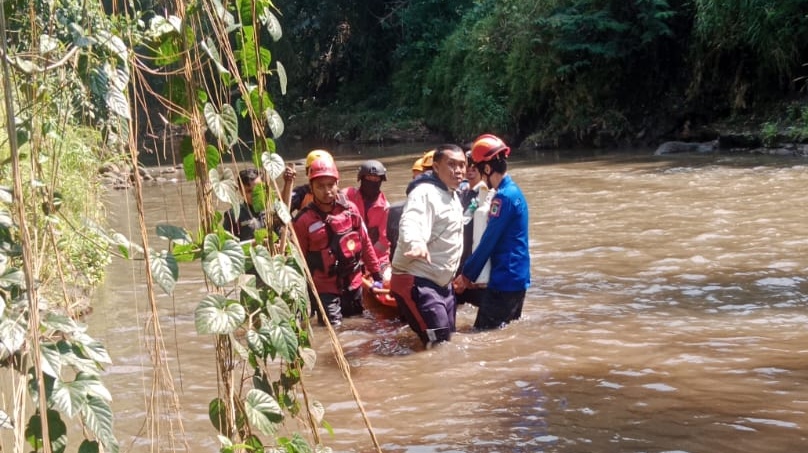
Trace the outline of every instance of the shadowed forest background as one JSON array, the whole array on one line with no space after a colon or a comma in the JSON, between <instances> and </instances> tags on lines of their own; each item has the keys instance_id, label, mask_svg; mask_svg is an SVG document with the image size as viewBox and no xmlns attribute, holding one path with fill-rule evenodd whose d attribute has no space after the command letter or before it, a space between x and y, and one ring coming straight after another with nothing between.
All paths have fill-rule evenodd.
<instances>
[{"instance_id":1,"label":"shadowed forest background","mask_svg":"<svg viewBox=\"0 0 808 453\"><path fill-rule=\"evenodd\" d=\"M714 138L718 121L754 133L767 126L770 134L784 124L797 125L790 139L803 139L804 91L808 45L808 2L797 0L776 1L650 0L521 0L331 1L300 0L281 4L286 35L274 52L293 76L288 95L276 98L279 109L291 117L289 131L298 137L372 141L395 137L395 130L424 126L453 140L466 141L484 130L504 135L514 142L532 147L617 146L652 144L665 139L702 140Z\"/></svg>"}]
</instances>

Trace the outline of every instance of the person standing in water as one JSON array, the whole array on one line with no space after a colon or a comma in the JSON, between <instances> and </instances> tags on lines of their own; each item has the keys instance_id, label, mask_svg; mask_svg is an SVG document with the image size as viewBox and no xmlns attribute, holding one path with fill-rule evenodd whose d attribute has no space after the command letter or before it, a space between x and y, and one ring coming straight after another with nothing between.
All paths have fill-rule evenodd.
<instances>
[{"instance_id":1,"label":"person standing in water","mask_svg":"<svg viewBox=\"0 0 808 453\"><path fill-rule=\"evenodd\" d=\"M310 184L303 184L290 188L294 182L296 175L295 167L286 167L283 174L284 182L284 186L282 190L284 194L291 192L291 199L289 205L289 213L293 216L303 207L308 205L313 199ZM309 152L306 157L305 166L306 177L308 177L310 168L313 162L320 159L327 159L334 162L333 156L328 151L321 149L316 149Z\"/></svg>"},{"instance_id":2,"label":"person standing in water","mask_svg":"<svg viewBox=\"0 0 808 453\"><path fill-rule=\"evenodd\" d=\"M256 210L253 195L254 189L261 184L261 177L259 171L254 168L248 168L239 171L238 188L244 200L240 203L238 217L233 207L224 213L223 224L224 229L230 232L241 241L249 241L254 239L256 230L267 227L265 212Z\"/></svg>"},{"instance_id":3,"label":"person standing in water","mask_svg":"<svg viewBox=\"0 0 808 453\"><path fill-rule=\"evenodd\" d=\"M387 235L387 224L390 205L381 189L382 183L387 180L386 169L382 163L377 160L369 160L362 163L357 172L358 187L352 186L345 189L345 196L356 205L365 223L377 257L384 272L390 265L390 245Z\"/></svg>"},{"instance_id":4,"label":"person standing in water","mask_svg":"<svg viewBox=\"0 0 808 453\"><path fill-rule=\"evenodd\" d=\"M489 190L473 163L470 150L466 152L467 165L465 182L461 187L460 197L464 212L464 237L463 250L458 276L462 271L464 263L478 245L487 224L487 220L491 199L495 191ZM478 306L486 285L487 285L490 273L490 261L489 261L473 284L463 292L456 295L458 304L468 303Z\"/></svg>"},{"instance_id":5,"label":"person standing in water","mask_svg":"<svg viewBox=\"0 0 808 453\"><path fill-rule=\"evenodd\" d=\"M427 348L437 343L449 341L455 329L456 303L451 281L458 267L462 250L463 212L456 190L465 176L466 159L462 149L456 145L448 144L439 146L434 153L434 168L432 173L418 178L409 190L401 218L398 242L392 262L391 292L395 298L402 316Z\"/></svg>"},{"instance_id":6,"label":"person standing in water","mask_svg":"<svg viewBox=\"0 0 808 453\"><path fill-rule=\"evenodd\" d=\"M487 225L478 246L464 263L462 271L454 281L456 292L461 293L471 287L482 271L487 261L491 263L490 277L479 306L474 328L480 330L499 328L521 317L526 290L530 284L530 269L528 205L521 190L507 173L507 160L511 150L499 137L489 134L483 134L474 141L472 148L472 159L476 168L489 188L497 190L490 203Z\"/></svg>"},{"instance_id":7,"label":"person standing in water","mask_svg":"<svg viewBox=\"0 0 808 453\"><path fill-rule=\"evenodd\" d=\"M293 222L294 231L315 285L315 289L325 309L328 320L333 326L340 326L344 317L358 315L363 312L362 299L362 266L364 265L380 287L382 280L379 264L365 226L355 205L344 197L338 187L339 173L332 159L320 158L312 162L308 173L313 201L302 207Z\"/></svg>"}]
</instances>

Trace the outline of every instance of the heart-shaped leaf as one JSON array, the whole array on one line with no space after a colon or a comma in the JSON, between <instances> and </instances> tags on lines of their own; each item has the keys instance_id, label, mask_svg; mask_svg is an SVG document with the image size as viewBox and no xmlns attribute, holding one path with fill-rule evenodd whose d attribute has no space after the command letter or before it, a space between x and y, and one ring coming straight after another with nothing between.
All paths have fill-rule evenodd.
<instances>
[{"instance_id":1,"label":"heart-shaped leaf","mask_svg":"<svg viewBox=\"0 0 808 453\"><path fill-rule=\"evenodd\" d=\"M284 67L280 61L277 61L276 64L277 71L279 82L282 96L286 94L287 84L287 75Z\"/></svg>"},{"instance_id":2,"label":"heart-shaped leaf","mask_svg":"<svg viewBox=\"0 0 808 453\"><path fill-rule=\"evenodd\" d=\"M78 449L77 453L100 453L100 446L98 442L85 439L81 444Z\"/></svg>"},{"instance_id":3,"label":"heart-shaped leaf","mask_svg":"<svg viewBox=\"0 0 808 453\"><path fill-rule=\"evenodd\" d=\"M231 239L227 239L222 242L219 236L215 234L208 234L205 238L203 245L202 258L202 267L207 277L217 286L222 287L234 280L244 273L245 262L245 258L243 250L239 243Z\"/></svg>"},{"instance_id":4,"label":"heart-shaped leaf","mask_svg":"<svg viewBox=\"0 0 808 453\"><path fill-rule=\"evenodd\" d=\"M73 333L74 348L78 348L82 356L95 362L98 364L111 364L112 362L108 352L101 342L84 333Z\"/></svg>"},{"instance_id":5,"label":"heart-shaped leaf","mask_svg":"<svg viewBox=\"0 0 808 453\"><path fill-rule=\"evenodd\" d=\"M275 299L267 304L267 309L269 317L274 323L289 322L294 316L286 301L279 297L276 297Z\"/></svg>"},{"instance_id":6,"label":"heart-shaped leaf","mask_svg":"<svg viewBox=\"0 0 808 453\"><path fill-rule=\"evenodd\" d=\"M221 57L215 42L211 37L207 37L204 41L200 42L200 46L211 59L214 63L217 69L220 74L229 74L228 70L222 63Z\"/></svg>"},{"instance_id":7,"label":"heart-shaped leaf","mask_svg":"<svg viewBox=\"0 0 808 453\"><path fill-rule=\"evenodd\" d=\"M310 348L300 348L299 354L302 359L304 363L304 367L309 370L313 369L316 362L316 351Z\"/></svg>"},{"instance_id":8,"label":"heart-shaped leaf","mask_svg":"<svg viewBox=\"0 0 808 453\"><path fill-rule=\"evenodd\" d=\"M298 340L296 333L287 322L277 324L273 324L267 327L271 343L275 351L280 354L282 358L288 362L292 362L297 358Z\"/></svg>"},{"instance_id":9,"label":"heart-shaped leaf","mask_svg":"<svg viewBox=\"0 0 808 453\"><path fill-rule=\"evenodd\" d=\"M269 7L265 7L260 14L260 18L261 22L266 28L272 39L276 42L281 39L282 35L282 28L280 23L275 15L271 11Z\"/></svg>"},{"instance_id":10,"label":"heart-shaped leaf","mask_svg":"<svg viewBox=\"0 0 808 453\"><path fill-rule=\"evenodd\" d=\"M267 352L268 346L270 343L269 338L265 334L260 331L251 329L246 334L247 345L252 352L256 355L261 358L265 358Z\"/></svg>"},{"instance_id":11,"label":"heart-shaped leaf","mask_svg":"<svg viewBox=\"0 0 808 453\"><path fill-rule=\"evenodd\" d=\"M60 377L62 365L62 352L65 352L65 355L69 354L69 350L66 350L56 343L49 343L45 344L42 344L40 348L41 356L41 364L43 373L57 379Z\"/></svg>"},{"instance_id":12,"label":"heart-shaped leaf","mask_svg":"<svg viewBox=\"0 0 808 453\"><path fill-rule=\"evenodd\" d=\"M223 399L219 398L214 398L209 404L209 414L210 420L214 427L220 432L224 432L224 428L226 427L227 414L226 409L226 405ZM220 435L229 442L230 442L229 438Z\"/></svg>"},{"instance_id":13,"label":"heart-shaped leaf","mask_svg":"<svg viewBox=\"0 0 808 453\"><path fill-rule=\"evenodd\" d=\"M68 439L66 426L61 417L60 413L57 410L47 409L47 418L49 439L51 446L52 453L64 453ZM35 446L43 446L43 432L42 421L39 413L31 416L26 426L25 432L25 436L30 445Z\"/></svg>"},{"instance_id":14,"label":"heart-shaped leaf","mask_svg":"<svg viewBox=\"0 0 808 453\"><path fill-rule=\"evenodd\" d=\"M321 402L317 401L312 401L309 406L309 410L313 417L316 423L319 423L324 419L325 409Z\"/></svg>"},{"instance_id":15,"label":"heart-shaped leaf","mask_svg":"<svg viewBox=\"0 0 808 453\"><path fill-rule=\"evenodd\" d=\"M281 422L283 418L282 410L276 400L270 395L258 389L252 389L248 391L244 404L245 413L251 425L259 430L264 434L268 436L274 434L275 430L275 424Z\"/></svg>"},{"instance_id":16,"label":"heart-shaped leaf","mask_svg":"<svg viewBox=\"0 0 808 453\"><path fill-rule=\"evenodd\" d=\"M238 118L235 110L230 104L223 104L219 113L213 103L207 102L204 107L204 116L209 129L214 136L229 146L234 146L238 139Z\"/></svg>"},{"instance_id":17,"label":"heart-shaped leaf","mask_svg":"<svg viewBox=\"0 0 808 453\"><path fill-rule=\"evenodd\" d=\"M46 34L39 35L39 53L43 55L47 54L57 49L59 45L59 40L52 37Z\"/></svg>"},{"instance_id":18,"label":"heart-shaped leaf","mask_svg":"<svg viewBox=\"0 0 808 453\"><path fill-rule=\"evenodd\" d=\"M22 347L24 343L27 330L25 326L14 320L9 318L0 319L0 361L4 361Z\"/></svg>"},{"instance_id":19,"label":"heart-shaped leaf","mask_svg":"<svg viewBox=\"0 0 808 453\"><path fill-rule=\"evenodd\" d=\"M274 210L278 217L283 223L288 225L292 220L291 214L286 204L279 200L276 200L274 204Z\"/></svg>"},{"instance_id":20,"label":"heart-shaped leaf","mask_svg":"<svg viewBox=\"0 0 808 453\"><path fill-rule=\"evenodd\" d=\"M209 178L213 192L219 200L230 204L234 211L234 215L236 219L240 217L240 198L234 173L231 169L226 167L221 170L221 177L218 170L214 169L209 171Z\"/></svg>"},{"instance_id":21,"label":"heart-shaped leaf","mask_svg":"<svg viewBox=\"0 0 808 453\"><path fill-rule=\"evenodd\" d=\"M163 290L167 294L172 294L174 288L179 275L179 271L177 263L174 257L170 252L163 250L159 254L153 251L150 254L150 269L154 280Z\"/></svg>"},{"instance_id":22,"label":"heart-shaped leaf","mask_svg":"<svg viewBox=\"0 0 808 453\"><path fill-rule=\"evenodd\" d=\"M14 427L13 419L4 411L0 409L0 428L5 429L13 429Z\"/></svg>"},{"instance_id":23,"label":"heart-shaped leaf","mask_svg":"<svg viewBox=\"0 0 808 453\"><path fill-rule=\"evenodd\" d=\"M284 123L282 119L277 111L271 108L265 110L264 113L265 118L274 138L279 138L283 134L284 130Z\"/></svg>"},{"instance_id":24,"label":"heart-shaped leaf","mask_svg":"<svg viewBox=\"0 0 808 453\"><path fill-rule=\"evenodd\" d=\"M146 32L147 37L155 41L161 41L164 35L175 34L179 33L179 26L175 26L173 22L160 15L155 15L149 22L149 28ZM178 20L177 25L181 24ZM171 16L175 18L177 16Z\"/></svg>"},{"instance_id":25,"label":"heart-shaped leaf","mask_svg":"<svg viewBox=\"0 0 808 453\"><path fill-rule=\"evenodd\" d=\"M192 243L192 239L189 233L184 228L177 226L166 224L158 224L156 227L157 236L176 244L188 244Z\"/></svg>"},{"instance_id":26,"label":"heart-shaped leaf","mask_svg":"<svg viewBox=\"0 0 808 453\"><path fill-rule=\"evenodd\" d=\"M196 177L196 159L193 146L190 137L186 137L181 142L180 147L180 151L182 158L183 168L187 180L194 180ZM221 160L221 155L218 149L212 145L206 145L205 150L205 168L211 169L215 169L218 167Z\"/></svg>"},{"instance_id":27,"label":"heart-shaped leaf","mask_svg":"<svg viewBox=\"0 0 808 453\"><path fill-rule=\"evenodd\" d=\"M276 270L273 259L266 248L260 244L250 249L250 257L258 275L265 284L272 286L271 282L275 280Z\"/></svg>"},{"instance_id":28,"label":"heart-shaped leaf","mask_svg":"<svg viewBox=\"0 0 808 453\"><path fill-rule=\"evenodd\" d=\"M285 167L285 163L282 157L277 153L263 152L261 156L262 165L270 179L276 179L284 173Z\"/></svg>"},{"instance_id":29,"label":"heart-shaped leaf","mask_svg":"<svg viewBox=\"0 0 808 453\"><path fill-rule=\"evenodd\" d=\"M121 91L112 87L109 87L105 94L105 101L108 109L122 118L128 120L130 119L130 111L128 99L126 97Z\"/></svg>"},{"instance_id":30,"label":"heart-shaped leaf","mask_svg":"<svg viewBox=\"0 0 808 453\"><path fill-rule=\"evenodd\" d=\"M114 452L118 451L118 443L113 433L113 419L111 407L107 402L100 398L92 396L88 396L87 403L83 408L81 412L85 427L89 429L104 446L106 451Z\"/></svg>"},{"instance_id":31,"label":"heart-shaped leaf","mask_svg":"<svg viewBox=\"0 0 808 453\"><path fill-rule=\"evenodd\" d=\"M50 312L46 312L42 317L40 321L42 327L49 329L55 332L63 332L68 334L72 334L86 331L87 327L78 323L70 317L58 313Z\"/></svg>"},{"instance_id":32,"label":"heart-shaped leaf","mask_svg":"<svg viewBox=\"0 0 808 453\"><path fill-rule=\"evenodd\" d=\"M82 382L64 382L57 378L54 383L54 387L49 399L49 404L55 409L72 417L79 413L82 408L87 402L87 393Z\"/></svg>"},{"instance_id":33,"label":"heart-shaped leaf","mask_svg":"<svg viewBox=\"0 0 808 453\"><path fill-rule=\"evenodd\" d=\"M232 333L239 327L246 317L246 313L243 307L237 301L226 299L223 295L217 294L209 294L200 302L195 311L195 326L198 334L215 334L224 335Z\"/></svg>"}]
</instances>

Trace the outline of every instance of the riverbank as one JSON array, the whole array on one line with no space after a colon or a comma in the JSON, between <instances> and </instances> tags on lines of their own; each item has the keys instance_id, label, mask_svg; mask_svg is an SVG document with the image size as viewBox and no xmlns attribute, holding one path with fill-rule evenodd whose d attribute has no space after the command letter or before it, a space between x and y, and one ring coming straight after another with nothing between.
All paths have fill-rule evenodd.
<instances>
[{"instance_id":1,"label":"riverbank","mask_svg":"<svg viewBox=\"0 0 808 453\"><path fill-rule=\"evenodd\" d=\"M582 148L617 149L645 148L654 149L666 142L674 141L691 143L716 141L716 152L808 157L808 101L783 101L764 106L748 114L692 120L661 119L631 136L614 137L602 133L597 139L584 143L575 137L567 136L546 137L540 130L523 137L505 137L512 143L515 152L534 152L540 150L576 151ZM440 131L431 130L422 119L402 116L384 111L353 111L336 113L327 108L316 109L291 117L286 140L318 140L336 145L345 144L385 144L450 141L465 143L474 137L452 137Z\"/></svg>"}]
</instances>

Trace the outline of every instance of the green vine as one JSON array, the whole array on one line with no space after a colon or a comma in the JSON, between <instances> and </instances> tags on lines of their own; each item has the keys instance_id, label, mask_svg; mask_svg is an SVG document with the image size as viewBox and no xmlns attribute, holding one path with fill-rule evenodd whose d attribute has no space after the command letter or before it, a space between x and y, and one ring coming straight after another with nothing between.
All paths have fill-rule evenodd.
<instances>
[{"instance_id":1,"label":"green vine","mask_svg":"<svg viewBox=\"0 0 808 453\"><path fill-rule=\"evenodd\" d=\"M198 334L213 336L217 351L220 392L208 405L212 424L220 433L221 451L263 451L270 446L290 452L307 452L313 449L302 435L278 436L279 427L289 418L309 414L316 425L322 424L322 406L313 402L304 405L298 398L301 369L313 367L315 358L306 329L309 311L303 268L290 249L279 250L275 235L266 230L257 232L255 243L243 245L222 229L218 214L196 239L179 226L158 225L158 235L170 242L168 252L149 252L150 269L155 282L170 295L179 276L177 262L199 260L212 288L195 309L195 323ZM253 165L262 169L271 182L285 169L283 159L274 152L274 142L263 133L268 128L275 138L282 134L284 124L262 82L268 76L276 76L284 92L286 80L282 64L270 69L271 53L262 43L263 32L275 41L282 35L270 1L236 2L226 8L216 0L200 8L188 7L180 16L154 17L143 36L167 80L163 103L174 106L172 121L179 125L203 124L216 144L207 143L202 150L192 128L180 146L186 178L197 180L197 191L208 189L219 200L239 209L241 199L232 170L221 165L234 147L242 141L238 117L249 118L254 139ZM259 187L258 204L287 224L291 218L276 194L277 188L264 184ZM198 52L190 64L210 69L207 78L193 72L194 80L186 80L188 72L174 71L188 53ZM210 87L192 95L176 86ZM229 96L234 87L240 95L234 100ZM120 244L121 252L130 252L128 244ZM312 426L313 436L318 439L317 426ZM235 378L250 375L248 382Z\"/></svg>"},{"instance_id":2,"label":"green vine","mask_svg":"<svg viewBox=\"0 0 808 453\"><path fill-rule=\"evenodd\" d=\"M0 37L12 47L2 49L10 157L0 164L0 176L10 176L14 187L0 187L0 365L11 372L17 389L25 388L33 407L0 408L0 428L15 429L16 450L26 441L35 452L67 452L67 421L78 415L85 438L77 450L82 453L119 451L113 427L112 395L100 378L111 359L103 344L86 334L87 328L67 305L49 304L38 290L42 277L48 275L49 288L73 261L86 271L90 286L102 278L93 264L103 266L114 248L121 257L144 261L150 315L147 328L154 337L152 357L154 385L144 425L158 445L160 435L174 437L174 424L167 433L157 428L166 417L155 410L179 412L178 399L166 361L155 294L157 287L171 296L179 279L179 262L199 261L210 289L194 310L197 334L210 336L216 350L219 389L209 403L209 418L219 433L220 451L328 451L320 439L320 429L333 433L324 416L324 407L306 394L301 374L317 361L309 336L310 303L307 288L311 282L293 236L287 241L290 216L274 182L286 167L283 158L275 152L274 139L282 135L285 126L266 85L270 79L284 95L287 82L283 64L273 61L269 46L283 35L271 0L204 0L200 2L166 1L163 16L146 11L107 12L72 0L57 2L12 0L9 34ZM60 210L77 208L77 200L64 189L68 181L58 167L78 155L65 153L67 133L88 125L103 131L96 150L98 160L119 161L137 169L140 133L157 136L154 112L158 110L165 127L183 131L180 153L185 176L196 183L200 228L192 233L177 225L157 225L157 236L169 243L166 251L148 246L140 178L132 178L142 237L138 243L91 221L83 223L65 217L66 228L76 230L94 250L90 252L60 239ZM262 170L264 183L256 188L252 198L275 224L257 232L253 242L243 243L222 228L220 214L211 208L214 199L238 209L242 198L233 172L235 147L251 147L253 165ZM329 330L342 371L350 383L350 374L333 330ZM284 429L291 420L304 420L311 432L304 434ZM380 449L365 417L375 448ZM249 133L240 125L248 120ZM25 423L18 421L33 411Z\"/></svg>"}]
</instances>

